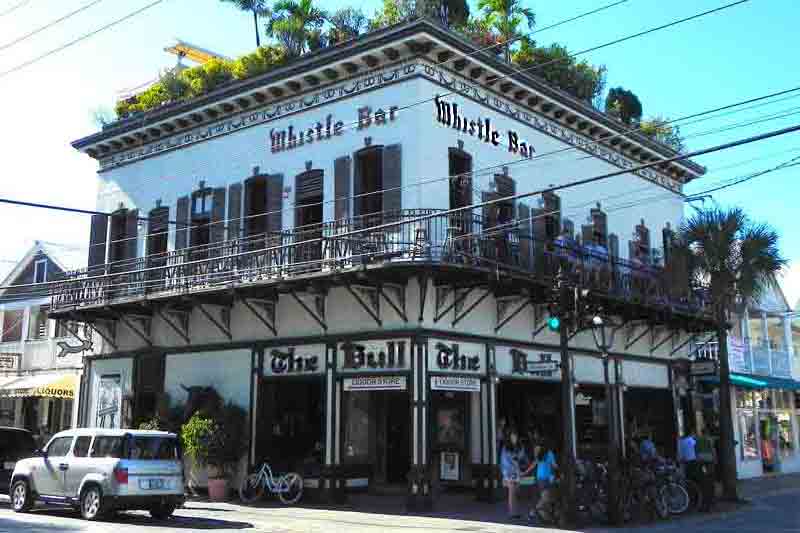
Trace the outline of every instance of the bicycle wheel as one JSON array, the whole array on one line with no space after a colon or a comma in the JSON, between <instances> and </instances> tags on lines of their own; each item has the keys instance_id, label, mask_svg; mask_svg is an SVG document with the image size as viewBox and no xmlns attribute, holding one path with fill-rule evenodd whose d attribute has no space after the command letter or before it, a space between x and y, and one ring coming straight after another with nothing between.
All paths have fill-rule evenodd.
<instances>
[{"instance_id":1,"label":"bicycle wheel","mask_svg":"<svg viewBox=\"0 0 800 533\"><path fill-rule=\"evenodd\" d=\"M665 494L654 485L651 490L650 498L652 499L652 504L657 518L662 519L662 520L668 518L670 513L668 503Z\"/></svg>"},{"instance_id":2,"label":"bicycle wheel","mask_svg":"<svg viewBox=\"0 0 800 533\"><path fill-rule=\"evenodd\" d=\"M239 489L239 495L242 502L247 504L252 503L261 498L264 493L264 488L258 473L253 473L242 480Z\"/></svg>"},{"instance_id":3,"label":"bicycle wheel","mask_svg":"<svg viewBox=\"0 0 800 533\"><path fill-rule=\"evenodd\" d=\"M677 483L673 482L669 482L661 486L660 493L665 500L670 514L678 515L683 513L688 509L690 502L690 498L686 489Z\"/></svg>"},{"instance_id":4,"label":"bicycle wheel","mask_svg":"<svg viewBox=\"0 0 800 533\"><path fill-rule=\"evenodd\" d=\"M302 497L303 487L303 479L298 473L289 473L282 477L280 484L280 489L278 496L282 503L289 505L296 503Z\"/></svg>"},{"instance_id":5,"label":"bicycle wheel","mask_svg":"<svg viewBox=\"0 0 800 533\"><path fill-rule=\"evenodd\" d=\"M697 511L701 509L703 504L703 496L699 486L697 483L689 479L683 480L683 484L689 497L690 502L689 506L693 511Z\"/></svg>"}]
</instances>

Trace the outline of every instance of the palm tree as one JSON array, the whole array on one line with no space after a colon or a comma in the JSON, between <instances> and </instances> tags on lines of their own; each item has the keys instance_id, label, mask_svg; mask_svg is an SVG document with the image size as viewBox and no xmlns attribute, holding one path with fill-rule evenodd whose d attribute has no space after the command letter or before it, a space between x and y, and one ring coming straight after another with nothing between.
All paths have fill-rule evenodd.
<instances>
[{"instance_id":1,"label":"palm tree","mask_svg":"<svg viewBox=\"0 0 800 533\"><path fill-rule=\"evenodd\" d=\"M506 61L510 61L510 41L523 35L520 30L520 26L525 23L530 31L534 28L535 16L532 8L522 7L522 0L478 0L478 7L483 13L491 28L498 32L505 44L505 53Z\"/></svg>"},{"instance_id":2,"label":"palm tree","mask_svg":"<svg viewBox=\"0 0 800 533\"><path fill-rule=\"evenodd\" d=\"M778 234L767 224L753 223L739 207L728 210L713 208L697 211L682 227L674 250L676 258L682 258L688 268L690 279L696 286L702 284L708 286L716 324L720 367L720 462L725 497L733 500L738 499L736 480L736 462L731 405L730 372L727 350L728 317L736 309L741 309L751 302L755 301L768 290L777 285L777 276L787 263L780 253L778 246Z\"/></svg>"},{"instance_id":3,"label":"palm tree","mask_svg":"<svg viewBox=\"0 0 800 533\"><path fill-rule=\"evenodd\" d=\"M277 0L270 12L270 19L266 26L268 34L276 38L284 44L290 57L297 57L316 44L320 35L321 28L327 19L326 12L314 6L313 0Z\"/></svg>"},{"instance_id":4,"label":"palm tree","mask_svg":"<svg viewBox=\"0 0 800 533\"><path fill-rule=\"evenodd\" d=\"M260 47L260 39L258 23L258 17L266 13L266 0L222 0L220 1L232 4L242 11L253 13L257 47Z\"/></svg>"}]
</instances>

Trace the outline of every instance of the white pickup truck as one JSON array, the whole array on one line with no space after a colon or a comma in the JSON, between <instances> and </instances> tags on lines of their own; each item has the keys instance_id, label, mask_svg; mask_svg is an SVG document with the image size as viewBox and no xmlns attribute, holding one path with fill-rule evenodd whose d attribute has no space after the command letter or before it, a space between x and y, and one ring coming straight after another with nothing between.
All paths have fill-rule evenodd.
<instances>
[{"instance_id":1,"label":"white pickup truck","mask_svg":"<svg viewBox=\"0 0 800 533\"><path fill-rule=\"evenodd\" d=\"M85 519L93 520L110 511L138 509L148 510L155 519L166 519L185 501L183 465L178 437L171 433L156 431L89 428L68 430L54 435L44 449L36 452L35 457L18 461L11 476L10 495L13 508L17 513L30 510L35 501L76 507Z\"/></svg>"}]
</instances>

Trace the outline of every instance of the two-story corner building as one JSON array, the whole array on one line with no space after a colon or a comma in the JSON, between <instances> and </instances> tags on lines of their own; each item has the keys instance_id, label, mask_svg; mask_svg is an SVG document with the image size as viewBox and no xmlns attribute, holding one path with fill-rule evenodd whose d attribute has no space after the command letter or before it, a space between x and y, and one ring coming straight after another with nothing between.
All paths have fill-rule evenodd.
<instances>
[{"instance_id":1,"label":"two-story corner building","mask_svg":"<svg viewBox=\"0 0 800 533\"><path fill-rule=\"evenodd\" d=\"M749 304L739 316L735 317L728 344L733 394L732 416L737 447L737 471L740 478L758 477L768 473L800 471L800 403L797 396L800 391L800 377L792 370L798 366L797 346L800 342L800 328L796 317L779 286L771 289L756 302ZM692 394L697 426L715 435L719 417L718 380L716 376L717 344L713 342L698 346L694 365L696 369Z\"/></svg>"},{"instance_id":2,"label":"two-story corner building","mask_svg":"<svg viewBox=\"0 0 800 533\"><path fill-rule=\"evenodd\" d=\"M0 426L11 426L25 428L44 438L60 430L75 427L77 420L77 396L84 352L75 349L79 344L70 332L79 326L71 323L48 318L50 299L46 283L63 278L65 271L74 269L85 263L85 251L62 250L37 242L11 270L0 285L7 288L0 290ZM62 350L62 344L73 349Z\"/></svg>"},{"instance_id":3,"label":"two-story corner building","mask_svg":"<svg viewBox=\"0 0 800 533\"><path fill-rule=\"evenodd\" d=\"M704 170L686 160L634 171L638 165L671 157L674 153L534 77L518 72L454 33L426 20L416 20L311 54L261 76L226 86L206 96L119 121L73 145L98 161L101 184L96 210L92 226L88 270L74 273L53 291L53 314L89 323L103 338L101 354L90 357L82 424L134 424L150 415L162 392L177 406L186 401L190 388L210 386L248 410L252 424L249 461L270 460L305 473L308 485L332 488L407 486L411 495L426 495L455 486L486 486L497 464L500 421L560 441L564 423L575 423L579 457L605 454L606 421L602 365L590 332L569 339L577 390L571 412L561 412L559 336L546 328L546 304L557 270L596 290L624 323L611 354L618 360L614 392L630 433L651 434L666 453L673 447L677 417L673 402L672 361L687 354L691 335L711 329L701 301L682 284L663 249L683 216L682 186ZM508 197L627 168L627 173L593 184L514 200ZM622 209L619 204L656 195L659 201ZM110 398L128 398L129 415Z\"/></svg>"}]
</instances>

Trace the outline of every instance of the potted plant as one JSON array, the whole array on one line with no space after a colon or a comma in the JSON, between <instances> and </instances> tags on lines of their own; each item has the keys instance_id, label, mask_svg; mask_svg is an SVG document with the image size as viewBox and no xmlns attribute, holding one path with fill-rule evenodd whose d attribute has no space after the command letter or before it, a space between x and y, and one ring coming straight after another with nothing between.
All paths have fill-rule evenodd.
<instances>
[{"instance_id":1,"label":"potted plant","mask_svg":"<svg viewBox=\"0 0 800 533\"><path fill-rule=\"evenodd\" d=\"M208 466L209 485L209 496L212 500L219 501L224 500L226 496L228 479L236 475L236 467L247 448L247 414L242 408L228 401L216 414L212 429L208 441L208 453L206 462Z\"/></svg>"},{"instance_id":2,"label":"potted plant","mask_svg":"<svg viewBox=\"0 0 800 533\"><path fill-rule=\"evenodd\" d=\"M212 418L201 411L196 411L181 428L181 439L185 455L192 459L196 465L205 466L209 464L209 452L212 436L215 430L215 422ZM209 494L211 497L211 483L209 483Z\"/></svg>"}]
</instances>

